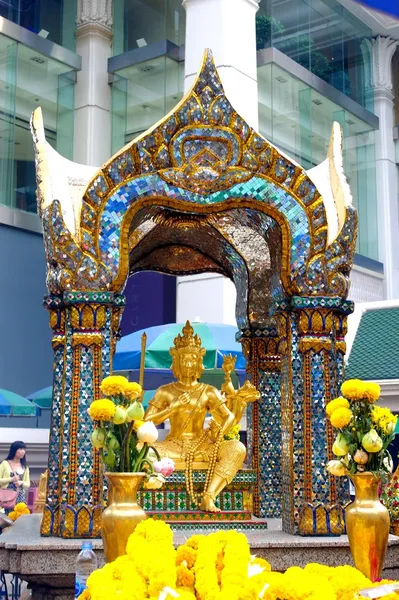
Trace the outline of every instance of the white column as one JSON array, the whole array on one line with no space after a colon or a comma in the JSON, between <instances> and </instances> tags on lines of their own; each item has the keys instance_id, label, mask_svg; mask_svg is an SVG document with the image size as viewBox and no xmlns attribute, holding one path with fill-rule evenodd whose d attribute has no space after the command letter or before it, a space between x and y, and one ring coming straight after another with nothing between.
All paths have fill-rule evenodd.
<instances>
[{"instance_id":1,"label":"white column","mask_svg":"<svg viewBox=\"0 0 399 600\"><path fill-rule=\"evenodd\" d=\"M185 70L185 90L189 89L197 73L204 50L208 47L212 50L217 67L223 83L226 94L236 111L253 127L257 129L258 121L257 72L255 16L259 6L259 0L182 0L186 11Z\"/></svg>"},{"instance_id":2,"label":"white column","mask_svg":"<svg viewBox=\"0 0 399 600\"><path fill-rule=\"evenodd\" d=\"M376 180L378 223L378 238L379 258L384 264L384 278L385 298L390 299L399 297L399 229L397 169L395 159L395 150L393 136L394 117L393 108L392 77L392 58L399 42L388 37L379 36L370 41L366 40L372 55L373 71L373 79L370 83L370 88L374 94L374 112L379 118L379 128L376 132Z\"/></svg>"},{"instance_id":3,"label":"white column","mask_svg":"<svg viewBox=\"0 0 399 600\"><path fill-rule=\"evenodd\" d=\"M78 0L77 25L77 47L76 52L82 56L82 70L78 73L75 94L74 161L88 165L99 166L110 157L111 149L110 139L111 134L110 117L110 87L108 83L108 76L107 61L111 54L112 28L112 0Z\"/></svg>"},{"instance_id":4,"label":"white column","mask_svg":"<svg viewBox=\"0 0 399 600\"><path fill-rule=\"evenodd\" d=\"M195 79L205 49L210 48L213 52L215 63L221 77L225 92L233 107L254 129L258 129L258 100L255 16L259 6L259 0L182 0L186 11L185 76L185 90L189 89ZM234 284L228 279L216 274L207 274L198 276L182 277L177 278L177 321L199 317L202 321L235 324L235 312L236 292Z\"/></svg>"}]
</instances>

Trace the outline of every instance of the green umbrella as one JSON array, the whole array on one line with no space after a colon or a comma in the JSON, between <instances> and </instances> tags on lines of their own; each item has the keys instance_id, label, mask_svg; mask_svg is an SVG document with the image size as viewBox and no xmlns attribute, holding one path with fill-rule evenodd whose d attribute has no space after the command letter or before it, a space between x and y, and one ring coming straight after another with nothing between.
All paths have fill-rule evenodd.
<instances>
[{"instance_id":1,"label":"green umbrella","mask_svg":"<svg viewBox=\"0 0 399 600\"><path fill-rule=\"evenodd\" d=\"M25 398L15 393L8 390L0 389L0 415L15 416L38 416L40 408Z\"/></svg>"},{"instance_id":2,"label":"green umbrella","mask_svg":"<svg viewBox=\"0 0 399 600\"><path fill-rule=\"evenodd\" d=\"M49 387L44 388L29 395L27 398L30 402L33 402L41 408L47 409L51 409L52 399L52 386L47 386Z\"/></svg>"}]
</instances>

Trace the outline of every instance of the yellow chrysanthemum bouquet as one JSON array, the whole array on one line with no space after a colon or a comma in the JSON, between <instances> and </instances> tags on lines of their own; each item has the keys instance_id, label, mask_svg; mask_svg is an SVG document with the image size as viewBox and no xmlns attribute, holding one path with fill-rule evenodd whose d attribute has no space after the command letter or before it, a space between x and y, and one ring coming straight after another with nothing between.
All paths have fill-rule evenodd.
<instances>
[{"instance_id":1,"label":"yellow chrysanthemum bouquet","mask_svg":"<svg viewBox=\"0 0 399 600\"><path fill-rule=\"evenodd\" d=\"M338 458L329 462L327 466L328 471L334 475L353 475L363 472L372 472L381 477L389 473L392 462L388 451L388 447L394 437L397 418L389 409L380 407L375 404L380 396L380 386L375 383L353 379L343 383L341 387L342 396L329 402L326 407L326 412L333 428L337 429L338 433L333 446L333 452Z\"/></svg>"},{"instance_id":2,"label":"yellow chrysanthemum bouquet","mask_svg":"<svg viewBox=\"0 0 399 600\"><path fill-rule=\"evenodd\" d=\"M107 470L111 472L146 472L148 476L144 486L150 489L157 489L165 482L164 477L169 475L174 469L174 462L166 458L161 460L156 450L152 445L158 440L158 431L153 422L149 421L144 422L144 409L141 402L142 394L142 388L137 382L129 382L124 376L108 376L102 382L100 388L104 398L92 402L88 412L95 425L92 435L92 445L99 450L101 457Z\"/></svg>"}]
</instances>

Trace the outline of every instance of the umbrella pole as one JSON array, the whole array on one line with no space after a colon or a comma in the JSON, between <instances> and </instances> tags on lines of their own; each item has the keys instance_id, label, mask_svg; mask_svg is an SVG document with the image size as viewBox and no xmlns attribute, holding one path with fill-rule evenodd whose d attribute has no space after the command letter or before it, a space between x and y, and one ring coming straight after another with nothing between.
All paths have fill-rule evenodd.
<instances>
[{"instance_id":1,"label":"umbrella pole","mask_svg":"<svg viewBox=\"0 0 399 600\"><path fill-rule=\"evenodd\" d=\"M141 401L143 400L144 390L144 381L145 359L145 354L146 350L147 336L145 332L144 332L141 337L141 351L140 364L139 383L142 389L141 397Z\"/></svg>"}]
</instances>

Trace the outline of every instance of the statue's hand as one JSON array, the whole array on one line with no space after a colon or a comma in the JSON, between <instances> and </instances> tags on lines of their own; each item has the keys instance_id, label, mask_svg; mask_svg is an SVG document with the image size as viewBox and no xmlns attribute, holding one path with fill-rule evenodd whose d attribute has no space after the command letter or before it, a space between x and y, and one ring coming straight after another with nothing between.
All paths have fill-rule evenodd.
<instances>
[{"instance_id":1,"label":"statue's hand","mask_svg":"<svg viewBox=\"0 0 399 600\"><path fill-rule=\"evenodd\" d=\"M174 412L175 411L179 410L184 407L185 407L190 403L191 397L189 392L184 392L176 399L173 405Z\"/></svg>"},{"instance_id":2,"label":"statue's hand","mask_svg":"<svg viewBox=\"0 0 399 600\"><path fill-rule=\"evenodd\" d=\"M221 428L215 420L211 419L210 421L208 430L209 434L209 438L211 442L216 442Z\"/></svg>"}]
</instances>

